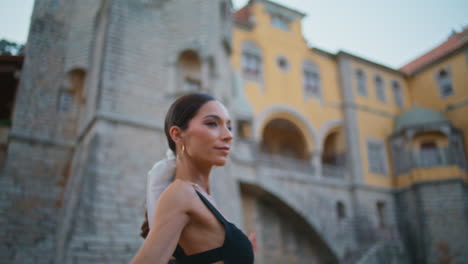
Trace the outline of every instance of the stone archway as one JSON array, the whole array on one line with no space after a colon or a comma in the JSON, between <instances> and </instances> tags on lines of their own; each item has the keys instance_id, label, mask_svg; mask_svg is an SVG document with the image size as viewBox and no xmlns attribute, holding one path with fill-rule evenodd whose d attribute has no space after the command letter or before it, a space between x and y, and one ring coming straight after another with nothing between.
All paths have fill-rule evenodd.
<instances>
[{"instance_id":1,"label":"stone archway","mask_svg":"<svg viewBox=\"0 0 468 264\"><path fill-rule=\"evenodd\" d=\"M255 231L257 239L257 246L256 263L281 264L286 263L290 264L299 263L338 263L338 260L317 231L308 222L308 221L278 197L258 186L244 183L240 184L245 230L247 234Z\"/></svg>"},{"instance_id":2,"label":"stone archway","mask_svg":"<svg viewBox=\"0 0 468 264\"><path fill-rule=\"evenodd\" d=\"M345 137L343 128L340 125L329 130L324 136L323 139L322 153L321 158L321 163L334 166L345 166L346 146Z\"/></svg>"},{"instance_id":3,"label":"stone archway","mask_svg":"<svg viewBox=\"0 0 468 264\"><path fill-rule=\"evenodd\" d=\"M279 118L268 121L263 131L261 148L263 152L274 155L277 155L306 161L310 159L306 145L305 137L297 126L292 122L286 119Z\"/></svg>"},{"instance_id":4,"label":"stone archway","mask_svg":"<svg viewBox=\"0 0 468 264\"><path fill-rule=\"evenodd\" d=\"M258 114L254 120L253 129L253 137L256 142L261 142L263 132L265 127L271 120L278 119L286 119L292 123L300 130L302 135L304 135L306 147L309 152L313 152L320 139L318 134L312 125L304 115L293 108L289 106L285 105L274 105L269 107L268 107Z\"/></svg>"}]
</instances>

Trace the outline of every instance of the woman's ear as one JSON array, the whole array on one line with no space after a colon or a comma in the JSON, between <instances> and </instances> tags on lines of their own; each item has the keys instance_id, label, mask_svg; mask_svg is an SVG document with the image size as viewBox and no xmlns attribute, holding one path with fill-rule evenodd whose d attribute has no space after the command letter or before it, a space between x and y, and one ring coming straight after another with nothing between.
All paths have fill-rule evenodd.
<instances>
[{"instance_id":1,"label":"woman's ear","mask_svg":"<svg viewBox=\"0 0 468 264\"><path fill-rule=\"evenodd\" d=\"M178 143L182 143L183 139L183 132L181 128L177 126L171 126L169 130L169 134L172 139L176 144Z\"/></svg>"}]
</instances>

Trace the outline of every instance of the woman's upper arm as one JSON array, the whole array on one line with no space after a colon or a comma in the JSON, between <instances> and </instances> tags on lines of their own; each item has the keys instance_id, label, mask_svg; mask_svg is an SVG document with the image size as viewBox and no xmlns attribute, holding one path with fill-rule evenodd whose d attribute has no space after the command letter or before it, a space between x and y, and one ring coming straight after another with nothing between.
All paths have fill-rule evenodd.
<instances>
[{"instance_id":1,"label":"woman's upper arm","mask_svg":"<svg viewBox=\"0 0 468 264\"><path fill-rule=\"evenodd\" d=\"M153 218L153 224L147 237L132 261L133 264L142 263L167 263L175 249L183 229L190 219L189 212L192 199L190 197L190 192L180 190L187 186L181 186L181 184L173 183L162 194L158 202Z\"/></svg>"}]
</instances>

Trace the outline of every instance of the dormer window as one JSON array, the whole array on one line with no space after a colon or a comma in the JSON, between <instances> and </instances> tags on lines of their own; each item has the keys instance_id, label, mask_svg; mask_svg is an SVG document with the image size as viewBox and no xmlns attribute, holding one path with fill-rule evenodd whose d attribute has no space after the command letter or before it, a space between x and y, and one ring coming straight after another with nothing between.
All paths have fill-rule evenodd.
<instances>
[{"instance_id":1,"label":"dormer window","mask_svg":"<svg viewBox=\"0 0 468 264\"><path fill-rule=\"evenodd\" d=\"M287 31L289 31L290 27L289 22L287 19L282 16L278 15L272 15L271 20L272 25L280 29Z\"/></svg>"}]
</instances>

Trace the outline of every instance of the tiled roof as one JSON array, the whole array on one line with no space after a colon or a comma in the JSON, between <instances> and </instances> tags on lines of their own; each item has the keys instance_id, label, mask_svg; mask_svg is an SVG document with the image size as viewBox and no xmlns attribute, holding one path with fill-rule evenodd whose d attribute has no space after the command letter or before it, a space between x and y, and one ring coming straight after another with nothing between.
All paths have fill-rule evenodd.
<instances>
[{"instance_id":1,"label":"tiled roof","mask_svg":"<svg viewBox=\"0 0 468 264\"><path fill-rule=\"evenodd\" d=\"M247 25L250 23L250 10L251 6L252 5L248 4L247 5L235 12L233 15L234 22L238 24Z\"/></svg>"},{"instance_id":2,"label":"tiled roof","mask_svg":"<svg viewBox=\"0 0 468 264\"><path fill-rule=\"evenodd\" d=\"M3 54L1 55L0 56L0 72L9 72L14 71L21 68L24 60L24 55L9 55Z\"/></svg>"},{"instance_id":3,"label":"tiled roof","mask_svg":"<svg viewBox=\"0 0 468 264\"><path fill-rule=\"evenodd\" d=\"M407 74L411 74L415 72L434 61L441 58L459 48L468 42L468 27L461 32L456 33L449 37L449 39L430 51L412 61L404 66L399 69Z\"/></svg>"}]
</instances>

